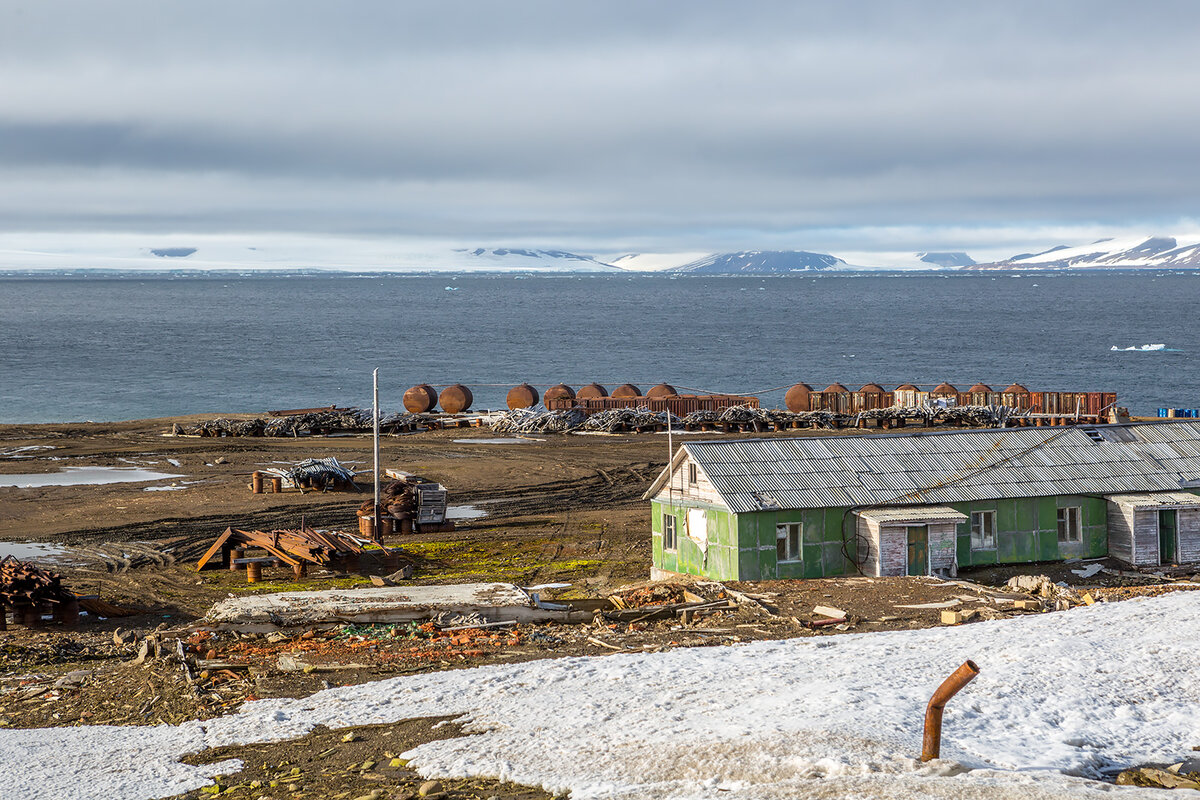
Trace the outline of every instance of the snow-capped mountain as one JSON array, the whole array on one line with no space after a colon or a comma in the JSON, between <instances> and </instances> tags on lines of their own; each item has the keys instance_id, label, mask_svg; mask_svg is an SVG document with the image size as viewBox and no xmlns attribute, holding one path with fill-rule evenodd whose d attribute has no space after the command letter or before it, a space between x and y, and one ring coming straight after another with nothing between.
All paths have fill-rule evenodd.
<instances>
[{"instance_id":1,"label":"snow-capped mountain","mask_svg":"<svg viewBox=\"0 0 1200 800\"><path fill-rule=\"evenodd\" d=\"M454 263L465 269L497 269L509 271L598 272L619 272L620 268L588 256L560 250L539 250L516 248L476 248L455 250L461 257L453 259Z\"/></svg>"},{"instance_id":2,"label":"snow-capped mountain","mask_svg":"<svg viewBox=\"0 0 1200 800\"><path fill-rule=\"evenodd\" d=\"M942 267L960 267L973 266L977 263L966 252L923 252L915 254L921 263Z\"/></svg>"},{"instance_id":3,"label":"snow-capped mountain","mask_svg":"<svg viewBox=\"0 0 1200 800\"><path fill-rule=\"evenodd\" d=\"M782 274L840 269L849 267L844 260L833 255L801 251L740 251L742 252L716 254L670 269L674 273L701 274Z\"/></svg>"},{"instance_id":4,"label":"snow-capped mountain","mask_svg":"<svg viewBox=\"0 0 1200 800\"><path fill-rule=\"evenodd\" d=\"M972 269L1057 269L1200 268L1200 236L1181 238L1161 236L1138 236L1112 239L1102 239L1089 244L1074 247L1060 246L1035 254L1023 253L1002 261L965 268Z\"/></svg>"}]
</instances>

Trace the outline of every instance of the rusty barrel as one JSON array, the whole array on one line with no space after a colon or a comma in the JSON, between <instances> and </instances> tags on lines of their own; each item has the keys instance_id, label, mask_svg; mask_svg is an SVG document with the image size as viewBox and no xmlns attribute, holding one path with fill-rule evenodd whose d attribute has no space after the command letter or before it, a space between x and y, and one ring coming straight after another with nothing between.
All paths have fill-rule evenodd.
<instances>
[{"instance_id":1,"label":"rusty barrel","mask_svg":"<svg viewBox=\"0 0 1200 800\"><path fill-rule=\"evenodd\" d=\"M570 386L561 383L547 389L544 394L543 399L547 405L553 401L568 400L574 400L576 397L576 393Z\"/></svg>"},{"instance_id":2,"label":"rusty barrel","mask_svg":"<svg viewBox=\"0 0 1200 800\"><path fill-rule=\"evenodd\" d=\"M640 389L638 387L628 383L625 383L614 389L611 395L614 398L635 398L643 396Z\"/></svg>"},{"instance_id":3,"label":"rusty barrel","mask_svg":"<svg viewBox=\"0 0 1200 800\"><path fill-rule=\"evenodd\" d=\"M592 382L582 387L575 396L580 400L605 398L609 396L607 389L598 383Z\"/></svg>"},{"instance_id":4,"label":"rusty barrel","mask_svg":"<svg viewBox=\"0 0 1200 800\"><path fill-rule=\"evenodd\" d=\"M469 388L461 384L454 384L444 389L439 396L438 400L443 410L448 413L455 414L469 410L473 400L473 396Z\"/></svg>"},{"instance_id":5,"label":"rusty barrel","mask_svg":"<svg viewBox=\"0 0 1200 800\"><path fill-rule=\"evenodd\" d=\"M438 400L438 394L429 384L418 384L405 391L402 401L406 410L411 413L425 413L431 411L436 407Z\"/></svg>"},{"instance_id":6,"label":"rusty barrel","mask_svg":"<svg viewBox=\"0 0 1200 800\"><path fill-rule=\"evenodd\" d=\"M812 387L805 383L797 383L787 390L784 400L786 408L793 413L801 413L811 411L811 403L810 396L813 391Z\"/></svg>"},{"instance_id":7,"label":"rusty barrel","mask_svg":"<svg viewBox=\"0 0 1200 800\"><path fill-rule=\"evenodd\" d=\"M523 383L509 390L506 397L506 403L509 409L530 408L534 406L539 402L540 396L537 389L527 383Z\"/></svg>"},{"instance_id":8,"label":"rusty barrel","mask_svg":"<svg viewBox=\"0 0 1200 800\"><path fill-rule=\"evenodd\" d=\"M271 478L271 482L272 492L277 494L282 493L282 477L276 476Z\"/></svg>"},{"instance_id":9,"label":"rusty barrel","mask_svg":"<svg viewBox=\"0 0 1200 800\"><path fill-rule=\"evenodd\" d=\"M263 494L263 474L259 471L254 471L251 476L251 489L254 494Z\"/></svg>"},{"instance_id":10,"label":"rusty barrel","mask_svg":"<svg viewBox=\"0 0 1200 800\"><path fill-rule=\"evenodd\" d=\"M669 384L661 383L649 389L646 396L650 398L659 398L677 396L678 394L675 388Z\"/></svg>"},{"instance_id":11,"label":"rusty barrel","mask_svg":"<svg viewBox=\"0 0 1200 800\"><path fill-rule=\"evenodd\" d=\"M256 583L261 581L262 577L262 564L259 562L250 562L246 564L247 574L247 583Z\"/></svg>"}]
</instances>

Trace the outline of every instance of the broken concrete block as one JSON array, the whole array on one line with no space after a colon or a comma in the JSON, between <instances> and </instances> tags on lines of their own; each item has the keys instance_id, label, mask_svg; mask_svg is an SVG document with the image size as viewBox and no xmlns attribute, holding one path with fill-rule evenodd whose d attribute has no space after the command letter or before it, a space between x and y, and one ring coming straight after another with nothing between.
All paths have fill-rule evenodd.
<instances>
[{"instance_id":1,"label":"broken concrete block","mask_svg":"<svg viewBox=\"0 0 1200 800\"><path fill-rule=\"evenodd\" d=\"M941 623L945 625L957 625L963 623L963 615L961 612L949 610L943 610L941 613Z\"/></svg>"}]
</instances>

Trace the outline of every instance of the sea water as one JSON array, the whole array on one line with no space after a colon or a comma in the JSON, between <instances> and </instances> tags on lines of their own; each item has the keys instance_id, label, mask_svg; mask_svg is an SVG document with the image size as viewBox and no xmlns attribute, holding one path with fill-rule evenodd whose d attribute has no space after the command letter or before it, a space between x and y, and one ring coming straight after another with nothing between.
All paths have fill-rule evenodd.
<instances>
[{"instance_id":1,"label":"sea water","mask_svg":"<svg viewBox=\"0 0 1200 800\"><path fill-rule=\"evenodd\" d=\"M502 408L507 388L526 380L534 385L632 382L644 390L661 381L685 391L754 392L768 405L782 404L783 387L802 380L819 389L837 380L853 389L867 382L934 384L946 380L963 389L980 380L999 390L1015 380L1033 390L1112 391L1136 413L1153 413L1158 406L1200 407L1200 276L1196 273L1075 273L804 274L782 277L676 277L661 275L524 275L135 278L0 278L0 422L132 419L193 413L246 412L335 404L370 406L372 368L379 367L383 409L400 410L403 390L416 383L463 383L473 389L476 408ZM1111 350L1164 343L1158 350Z\"/></svg>"}]
</instances>

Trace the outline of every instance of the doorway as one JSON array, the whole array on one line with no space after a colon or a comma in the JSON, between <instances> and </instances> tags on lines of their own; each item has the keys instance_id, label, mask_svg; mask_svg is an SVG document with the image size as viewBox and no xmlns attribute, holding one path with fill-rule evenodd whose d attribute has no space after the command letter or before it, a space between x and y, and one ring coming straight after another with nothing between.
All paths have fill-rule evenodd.
<instances>
[{"instance_id":1,"label":"doorway","mask_svg":"<svg viewBox=\"0 0 1200 800\"><path fill-rule=\"evenodd\" d=\"M1177 512L1174 508L1169 510L1159 510L1158 515L1159 549L1159 565L1176 563L1177 558L1177 541L1178 537L1177 522Z\"/></svg>"},{"instance_id":2,"label":"doorway","mask_svg":"<svg viewBox=\"0 0 1200 800\"><path fill-rule=\"evenodd\" d=\"M929 575L929 546L928 542L929 532L928 525L919 525L917 526L907 526L907 575Z\"/></svg>"}]
</instances>

